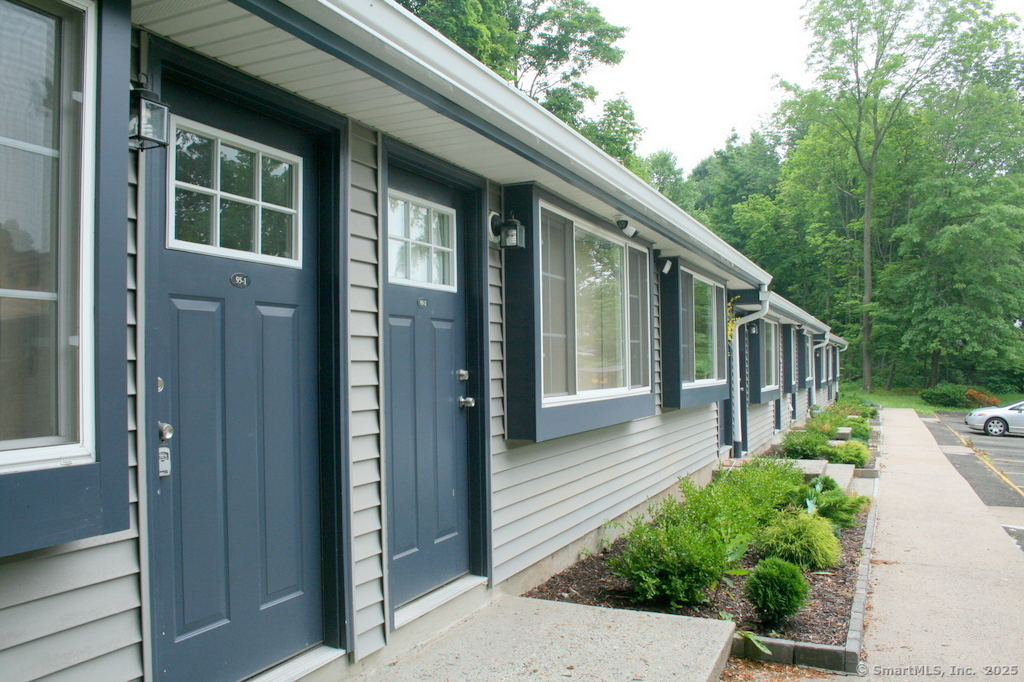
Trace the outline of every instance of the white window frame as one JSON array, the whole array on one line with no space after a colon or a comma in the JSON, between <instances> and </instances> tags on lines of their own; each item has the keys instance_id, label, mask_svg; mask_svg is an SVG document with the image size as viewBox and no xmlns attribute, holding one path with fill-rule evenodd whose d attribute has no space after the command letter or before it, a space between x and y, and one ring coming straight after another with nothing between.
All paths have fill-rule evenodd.
<instances>
[{"instance_id":1,"label":"white window frame","mask_svg":"<svg viewBox=\"0 0 1024 682\"><path fill-rule=\"evenodd\" d=\"M774 322L763 320L763 326L761 330L761 373L762 391L776 389L780 386L779 368L780 362L779 324ZM772 340L772 356L770 363L766 361L765 340L766 336L770 336ZM767 383L765 375L765 367L772 366L773 372L773 383Z\"/></svg>"},{"instance_id":2,"label":"white window frame","mask_svg":"<svg viewBox=\"0 0 1024 682\"><path fill-rule=\"evenodd\" d=\"M8 441L4 449L0 450L0 475L12 473L93 463L96 459L95 407L94 290L93 272L95 235L95 186L94 182L95 154L94 138L89 132L95 130L96 115L97 47L97 11L94 3L83 0L54 0L82 12L83 37L82 54L82 92L73 94L75 99L81 98L81 127L78 205L78 234L79 250L77 335L68 334L64 324L58 321L58 339L64 334L70 346L78 348L78 391L74 398L77 404L68 408L77 410L77 436L76 442L53 444L66 439L52 436ZM50 298L49 293L36 296L18 296L28 298ZM72 226L62 225L62 231L74 231ZM33 145L28 151L46 151ZM58 288L62 286L65 277L62 273Z\"/></svg>"},{"instance_id":3,"label":"white window frame","mask_svg":"<svg viewBox=\"0 0 1024 682\"><path fill-rule=\"evenodd\" d=\"M390 262L386 276L390 284L442 291L453 292L458 292L459 272L458 245L459 237L457 225L457 213L456 209L436 203L408 193L388 189L387 194L387 199L396 198L427 209L450 216L452 246L451 247L451 275L453 284L449 285L401 278L392 276L390 270ZM392 236L389 231L385 236L387 243L384 248L388 250ZM408 244L413 240L404 239ZM385 213L389 210L385 205Z\"/></svg>"},{"instance_id":4,"label":"white window frame","mask_svg":"<svg viewBox=\"0 0 1024 682\"><path fill-rule=\"evenodd\" d=\"M571 269L573 280L572 287L567 289L574 297L576 292L575 279L576 267L575 244L575 231L580 229L619 246L623 247L623 323L622 328L625 336L621 339L624 365L624 387L580 392L576 380L578 369L574 371L573 387L574 393L550 397L542 395L541 407L548 407L593 402L615 397L650 394L653 383L653 352L647 350L647 385L630 388L631 367L629 331L630 327L628 295L629 248L646 253L647 272L648 302L645 321L649 328L651 321L651 279L650 272L651 254L649 250L580 219L544 201L539 201L540 212L548 211L566 221L572 232ZM577 348L576 344L577 308L574 300L572 307L574 314L571 352L574 358ZM541 300L545 300L544 291L543 262L537 275L541 289ZM543 354L543 343L539 351Z\"/></svg>"},{"instance_id":5,"label":"white window frame","mask_svg":"<svg viewBox=\"0 0 1024 682\"><path fill-rule=\"evenodd\" d=\"M166 248L219 257L300 269L303 265L303 161L301 157L213 127L173 114L170 118L171 144L168 150ZM180 188L214 197L214 211L217 211L221 197L262 208L265 202L258 198L241 197L220 190L220 145L222 141L249 151L263 153L293 164L295 169L294 182L295 207L289 209L295 216L294 259L175 239L175 189ZM175 176L176 166L176 133L178 128L215 139L213 189L177 181ZM283 207L271 204L273 210L282 211ZM261 177L262 169L256 168L256 175Z\"/></svg>"},{"instance_id":6,"label":"white window frame","mask_svg":"<svg viewBox=\"0 0 1024 682\"><path fill-rule=\"evenodd\" d=\"M724 293L725 287L709 279L691 271L683 269L691 275L694 283L699 281L711 286L712 296L712 311L714 316L712 344L711 348L713 360L713 378L688 381L684 380L684 384L689 387L697 387L723 385L727 384L727 378L718 378L719 373L723 368L719 367L719 350L718 345L724 332L724 321L719 319L718 308L718 297L720 292ZM690 328L693 337L688 340L689 356L688 360L694 368L694 377L696 365L696 333L695 324L696 298L695 293L691 284L690 301L691 309L689 315L693 318Z\"/></svg>"}]
</instances>

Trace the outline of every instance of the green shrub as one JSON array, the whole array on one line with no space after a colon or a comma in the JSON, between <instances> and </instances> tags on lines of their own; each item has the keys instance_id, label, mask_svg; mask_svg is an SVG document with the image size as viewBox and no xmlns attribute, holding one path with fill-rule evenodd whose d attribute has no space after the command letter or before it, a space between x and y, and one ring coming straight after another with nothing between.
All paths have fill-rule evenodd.
<instances>
[{"instance_id":1,"label":"green shrub","mask_svg":"<svg viewBox=\"0 0 1024 682\"><path fill-rule=\"evenodd\" d=\"M851 440L838 445L826 447L825 457L830 463L841 464L853 464L856 468L861 468L865 467L870 459L870 452L867 445L863 442L856 440Z\"/></svg>"},{"instance_id":2,"label":"green shrub","mask_svg":"<svg viewBox=\"0 0 1024 682\"><path fill-rule=\"evenodd\" d=\"M796 565L778 558L766 558L758 563L746 582L745 589L747 595L763 623L770 626L779 624L799 611L806 603L809 586L801 571Z\"/></svg>"},{"instance_id":3,"label":"green shrub","mask_svg":"<svg viewBox=\"0 0 1024 682\"><path fill-rule=\"evenodd\" d=\"M827 519L837 526L847 528L852 526L857 515L870 500L867 496L852 496L840 490L823 491L815 497L816 514Z\"/></svg>"},{"instance_id":4,"label":"green shrub","mask_svg":"<svg viewBox=\"0 0 1024 682\"><path fill-rule=\"evenodd\" d=\"M835 565L841 553L841 545L832 530L831 523L823 517L795 511L781 516L773 523L762 530L757 540L757 548L767 556L780 558L803 567L826 568Z\"/></svg>"},{"instance_id":5,"label":"green shrub","mask_svg":"<svg viewBox=\"0 0 1024 682\"><path fill-rule=\"evenodd\" d=\"M968 386L958 384L940 383L936 387L923 389L921 390L920 397L927 403L931 405L966 409L972 406L966 395L969 388Z\"/></svg>"},{"instance_id":6,"label":"green shrub","mask_svg":"<svg viewBox=\"0 0 1024 682\"><path fill-rule=\"evenodd\" d=\"M848 420L848 424L851 428L851 437L856 440L867 441L870 439L872 430L868 424L861 422L853 422L852 420Z\"/></svg>"},{"instance_id":7,"label":"green shrub","mask_svg":"<svg viewBox=\"0 0 1024 682\"><path fill-rule=\"evenodd\" d=\"M827 475L822 474L813 478L808 485L812 487L816 490L821 491L839 490L839 486L835 479Z\"/></svg>"},{"instance_id":8,"label":"green shrub","mask_svg":"<svg viewBox=\"0 0 1024 682\"><path fill-rule=\"evenodd\" d=\"M807 505L807 500L814 500L818 494L816 490L809 485L804 484L793 488L789 492L787 501L790 506L809 512L811 511Z\"/></svg>"},{"instance_id":9,"label":"green shrub","mask_svg":"<svg viewBox=\"0 0 1024 682\"><path fill-rule=\"evenodd\" d=\"M788 491L802 480L803 475L791 462L759 456L740 467L735 467L723 472L709 485L699 488L686 478L679 483L687 503L673 513L675 523L686 523L719 534L723 542L727 543L737 536L747 534L752 535L777 515L777 509L786 503Z\"/></svg>"},{"instance_id":10,"label":"green shrub","mask_svg":"<svg viewBox=\"0 0 1024 682\"><path fill-rule=\"evenodd\" d=\"M781 446L783 454L789 459L816 459L823 458L829 438L825 434L806 431L792 431L784 437Z\"/></svg>"},{"instance_id":11,"label":"green shrub","mask_svg":"<svg viewBox=\"0 0 1024 682\"><path fill-rule=\"evenodd\" d=\"M625 545L621 554L609 561L609 565L616 574L630 581L634 589L634 601L666 600L673 609L683 604L705 601L707 587L720 578L727 567L726 548L718 535L686 524L670 523L647 523L641 518L634 521L626 535Z\"/></svg>"},{"instance_id":12,"label":"green shrub","mask_svg":"<svg viewBox=\"0 0 1024 682\"><path fill-rule=\"evenodd\" d=\"M805 425L807 432L822 434L830 438L834 438L839 427L845 425L846 419L845 415L839 413L826 411L819 414L808 420Z\"/></svg>"}]
</instances>

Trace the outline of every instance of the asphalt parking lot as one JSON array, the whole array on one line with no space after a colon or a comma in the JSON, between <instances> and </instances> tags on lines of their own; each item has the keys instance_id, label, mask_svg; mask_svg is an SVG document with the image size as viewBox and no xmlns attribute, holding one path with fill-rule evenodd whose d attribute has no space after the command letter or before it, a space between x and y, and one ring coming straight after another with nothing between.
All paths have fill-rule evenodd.
<instances>
[{"instance_id":1,"label":"asphalt parking lot","mask_svg":"<svg viewBox=\"0 0 1024 682\"><path fill-rule=\"evenodd\" d=\"M964 413L937 413L938 420L923 419L951 463L968 481L985 504L991 507L1024 507L1024 435L989 436L969 428L964 422ZM971 444L983 457L978 457L963 449L965 442ZM957 454L957 448L964 453Z\"/></svg>"}]
</instances>

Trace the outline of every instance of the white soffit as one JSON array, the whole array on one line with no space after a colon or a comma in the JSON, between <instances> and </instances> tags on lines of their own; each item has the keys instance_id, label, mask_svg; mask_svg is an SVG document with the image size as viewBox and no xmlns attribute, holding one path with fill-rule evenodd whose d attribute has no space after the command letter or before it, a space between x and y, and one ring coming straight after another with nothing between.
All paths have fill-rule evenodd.
<instances>
[{"instance_id":1,"label":"white soffit","mask_svg":"<svg viewBox=\"0 0 1024 682\"><path fill-rule=\"evenodd\" d=\"M488 138L468 128L356 68L316 48L226 0L136 0L131 11L134 25L353 119L444 160L500 184L537 183L585 209L611 221L618 209ZM666 225L704 247L715 258L700 257L711 272L719 274L729 287L744 288L750 285L736 276L740 270L756 281L770 281L770 276L687 215L677 216L678 222L666 220L660 211L681 212L631 175L632 192L650 193L667 206L654 209L620 186L610 186L609 191L618 200L635 207L641 215L650 215L654 224ZM504 118L503 130L584 178L609 160L558 121L539 120L547 130L532 132L523 118ZM340 12L340 3L321 0L284 0L301 13L323 23L337 24L349 29L343 37L392 63L410 59L405 53L397 60L397 49ZM447 45L444 39L420 29L415 18L399 16L412 27L410 39L461 64L464 70L530 119L538 113L513 88ZM421 61L415 64L434 78L420 80L440 94L463 105L486 120L494 119L498 102L486 101ZM634 222L634 226L667 255L682 255L692 260L697 254ZM359 12L399 12L387 2L351 2ZM590 158L576 158L548 138L569 140L569 147Z\"/></svg>"}]
</instances>

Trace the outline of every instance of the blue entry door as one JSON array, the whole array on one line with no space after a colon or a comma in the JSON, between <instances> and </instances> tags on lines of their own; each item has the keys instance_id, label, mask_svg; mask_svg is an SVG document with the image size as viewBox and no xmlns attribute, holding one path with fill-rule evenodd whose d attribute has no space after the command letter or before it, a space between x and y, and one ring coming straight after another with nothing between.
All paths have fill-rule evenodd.
<instances>
[{"instance_id":1,"label":"blue entry door","mask_svg":"<svg viewBox=\"0 0 1024 682\"><path fill-rule=\"evenodd\" d=\"M467 441L467 408L459 404L466 395L466 304L461 264L462 197L457 190L391 167L389 173L386 222L388 231L385 341L389 586L392 604L399 606L469 572L470 564Z\"/></svg>"},{"instance_id":2,"label":"blue entry door","mask_svg":"<svg viewBox=\"0 0 1024 682\"><path fill-rule=\"evenodd\" d=\"M317 390L317 191L315 142L302 130L165 80L162 94L174 111L172 146L165 155L147 151L150 219L147 254L146 391L151 438L148 453L154 674L160 680L233 681L243 679L322 641Z\"/></svg>"}]
</instances>

